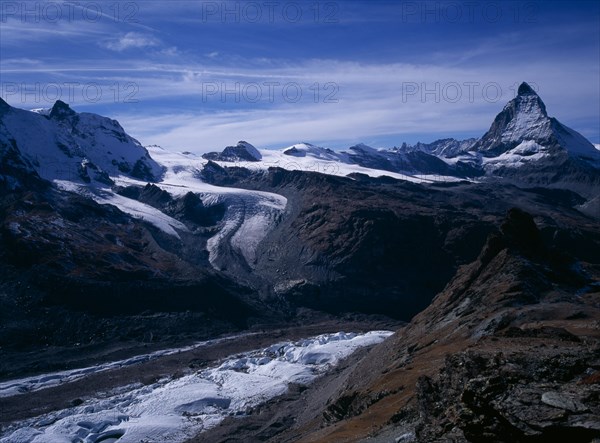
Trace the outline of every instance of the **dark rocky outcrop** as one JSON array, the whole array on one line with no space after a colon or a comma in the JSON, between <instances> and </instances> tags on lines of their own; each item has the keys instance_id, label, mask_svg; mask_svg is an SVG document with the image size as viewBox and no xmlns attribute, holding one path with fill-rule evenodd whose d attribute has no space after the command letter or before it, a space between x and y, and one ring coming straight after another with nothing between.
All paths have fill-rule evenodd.
<instances>
[{"instance_id":1,"label":"dark rocky outcrop","mask_svg":"<svg viewBox=\"0 0 600 443\"><path fill-rule=\"evenodd\" d=\"M204 154L203 158L213 161L235 162L244 161L254 162L262 160L262 156L258 150L248 142L243 141L239 141L236 146L227 146L221 153L213 152Z\"/></svg>"},{"instance_id":2,"label":"dark rocky outcrop","mask_svg":"<svg viewBox=\"0 0 600 443\"><path fill-rule=\"evenodd\" d=\"M440 442L507 442L590 441L600 437L600 348L598 290L590 286L599 277L598 265L576 261L575 257L556 259L555 245L547 241L529 214L516 208L510 210L498 231L490 235L478 258L471 264L463 266L430 306L388 340L375 348L355 366L334 395L330 394L326 407L316 411L268 441L337 442L371 441Z\"/></svg>"}]
</instances>

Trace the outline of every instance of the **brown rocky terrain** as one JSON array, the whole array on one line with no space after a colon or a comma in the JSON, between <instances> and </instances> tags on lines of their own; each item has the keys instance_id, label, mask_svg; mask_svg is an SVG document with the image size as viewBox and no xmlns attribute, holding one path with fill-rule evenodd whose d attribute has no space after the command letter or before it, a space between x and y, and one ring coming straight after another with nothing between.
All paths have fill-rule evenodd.
<instances>
[{"instance_id":1,"label":"brown rocky terrain","mask_svg":"<svg viewBox=\"0 0 600 443\"><path fill-rule=\"evenodd\" d=\"M471 264L461 267L453 279L426 310L415 317L410 324L356 362L340 368L336 375L307 391L282 399L247 419L232 420L213 432L199 437L198 441L349 442L359 441L404 442L543 442L554 441L587 442L600 437L600 301L598 264L575 260L546 242L529 214L513 208L498 232L491 234L478 258ZM213 435L222 436L211 441Z\"/></svg>"},{"instance_id":2,"label":"brown rocky terrain","mask_svg":"<svg viewBox=\"0 0 600 443\"><path fill-rule=\"evenodd\" d=\"M429 305L434 296L442 290L460 266L476 260L487 238L502 222L507 211L514 206L523 208L536 216L542 237L564 251L593 263L600 262L600 235L594 220L574 208L583 201L577 194L565 190L537 188L524 189L500 183L465 183L423 186L385 178L374 179L362 176L347 178L273 168L265 174L253 174L241 168L223 168L213 165L205 168L206 179L218 184L274 192L285 196L288 200L288 214L260 245L251 274L261 276L269 290L275 289L276 296L297 305L333 312L348 310L391 315L406 321Z\"/></svg>"}]
</instances>

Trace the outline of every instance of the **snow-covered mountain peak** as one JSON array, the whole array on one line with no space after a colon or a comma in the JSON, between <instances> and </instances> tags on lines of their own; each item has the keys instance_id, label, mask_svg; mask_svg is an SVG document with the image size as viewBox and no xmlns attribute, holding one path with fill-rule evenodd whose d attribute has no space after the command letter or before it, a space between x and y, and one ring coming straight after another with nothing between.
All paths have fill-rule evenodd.
<instances>
[{"instance_id":1,"label":"snow-covered mountain peak","mask_svg":"<svg viewBox=\"0 0 600 443\"><path fill-rule=\"evenodd\" d=\"M404 142L399 148L394 148L393 150L400 153L421 152L437 156L443 158L454 158L467 152L478 140L474 138L462 140L457 140L453 138L446 138L437 140L431 143L423 143L419 142L414 145L410 145Z\"/></svg>"},{"instance_id":2,"label":"snow-covered mountain peak","mask_svg":"<svg viewBox=\"0 0 600 443\"><path fill-rule=\"evenodd\" d=\"M258 149L248 142L241 140L234 146L227 146L221 153L215 152L205 153L202 157L208 160L219 161L226 161L230 162L245 161L256 162L262 160L262 155Z\"/></svg>"},{"instance_id":3,"label":"snow-covered mountain peak","mask_svg":"<svg viewBox=\"0 0 600 443\"><path fill-rule=\"evenodd\" d=\"M291 146L287 148L283 149L283 154L289 156L300 158L301 157L310 157L321 160L341 161L340 155L331 149L327 148L320 147L312 144L303 142Z\"/></svg>"},{"instance_id":4,"label":"snow-covered mountain peak","mask_svg":"<svg viewBox=\"0 0 600 443\"><path fill-rule=\"evenodd\" d=\"M512 116L515 117L522 113L536 117L543 118L548 118L548 116L545 104L541 98L531 86L525 82L523 82L518 89L517 97L509 102L504 109L507 110L512 111Z\"/></svg>"},{"instance_id":5,"label":"snow-covered mountain peak","mask_svg":"<svg viewBox=\"0 0 600 443\"><path fill-rule=\"evenodd\" d=\"M561 161L570 156L578 157L595 162L599 159L598 153L590 142L585 139L582 135L558 122L555 118L549 117L544 103L537 93L526 83L522 83L519 88L517 97L510 101L496 117L489 131L470 149L488 158L496 158L509 152L514 153L513 149L525 142L534 141L536 146L540 146L540 154L543 153L545 158L555 158ZM529 149L520 155L532 155ZM533 143L526 146L534 146Z\"/></svg>"},{"instance_id":6,"label":"snow-covered mountain peak","mask_svg":"<svg viewBox=\"0 0 600 443\"><path fill-rule=\"evenodd\" d=\"M252 157L257 160L261 160L262 156L258 149L251 144L243 140L238 142L237 147L243 149Z\"/></svg>"},{"instance_id":7,"label":"snow-covered mountain peak","mask_svg":"<svg viewBox=\"0 0 600 443\"><path fill-rule=\"evenodd\" d=\"M518 90L518 94L519 96L526 95L538 95L535 91L528 83L524 82L519 86Z\"/></svg>"},{"instance_id":8,"label":"snow-covered mountain peak","mask_svg":"<svg viewBox=\"0 0 600 443\"><path fill-rule=\"evenodd\" d=\"M355 145L348 148L348 150L357 152L368 153L374 153L378 152L376 149L369 146L363 143L360 143Z\"/></svg>"},{"instance_id":9,"label":"snow-covered mountain peak","mask_svg":"<svg viewBox=\"0 0 600 443\"><path fill-rule=\"evenodd\" d=\"M33 166L41 177L50 180L65 180L82 183L99 182L106 185L111 182L113 177L124 175L150 181L156 181L162 173L162 168L153 160L139 142L127 134L116 120L90 113L77 113L66 103L58 100L49 112L28 111L12 107L2 101L0 105L0 147L12 146L25 161Z\"/></svg>"}]
</instances>

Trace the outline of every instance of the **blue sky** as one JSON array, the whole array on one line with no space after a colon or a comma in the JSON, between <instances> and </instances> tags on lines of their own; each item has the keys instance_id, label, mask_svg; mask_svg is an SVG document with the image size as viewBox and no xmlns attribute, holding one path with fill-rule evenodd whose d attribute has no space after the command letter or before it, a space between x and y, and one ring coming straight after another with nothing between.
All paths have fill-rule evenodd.
<instances>
[{"instance_id":1,"label":"blue sky","mask_svg":"<svg viewBox=\"0 0 600 443\"><path fill-rule=\"evenodd\" d=\"M0 1L0 95L12 105L28 109L49 106L59 97L79 111L94 112L118 119L128 132L145 144L159 144L170 149L203 152L220 149L243 138L259 147L283 147L301 141L337 148L363 142L379 148L447 137L464 138L481 136L523 80L531 83L546 103L549 114L600 144L600 5L593 1L311 1L105 1Z\"/></svg>"}]
</instances>

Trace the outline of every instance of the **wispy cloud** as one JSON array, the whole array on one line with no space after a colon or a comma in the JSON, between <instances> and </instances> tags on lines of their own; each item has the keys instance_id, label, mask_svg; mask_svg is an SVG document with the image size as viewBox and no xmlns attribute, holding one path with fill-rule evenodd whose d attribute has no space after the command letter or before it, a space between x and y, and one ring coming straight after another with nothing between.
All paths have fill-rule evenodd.
<instances>
[{"instance_id":1,"label":"wispy cloud","mask_svg":"<svg viewBox=\"0 0 600 443\"><path fill-rule=\"evenodd\" d=\"M47 21L29 22L9 17L0 23L0 36L1 46L5 48L15 47L19 47L23 48L23 44L46 41L46 42L58 39L70 39L91 38L105 35L109 35L109 30L105 25L98 23L92 25L88 22L82 21L61 21L51 22Z\"/></svg>"},{"instance_id":2,"label":"wispy cloud","mask_svg":"<svg viewBox=\"0 0 600 443\"><path fill-rule=\"evenodd\" d=\"M101 42L100 45L108 49L119 52L131 49L140 49L157 47L162 45L159 39L156 38L151 35L134 32L130 32L114 39Z\"/></svg>"},{"instance_id":3,"label":"wispy cloud","mask_svg":"<svg viewBox=\"0 0 600 443\"><path fill-rule=\"evenodd\" d=\"M81 96L74 100L74 106L95 111L100 104L112 104L123 126L145 144L158 143L170 148L204 152L243 138L262 146L276 146L307 139L320 142L362 141L384 136L397 137L395 143L417 134L424 142L462 132L482 134L505 103L514 97L517 85L523 80L535 83L551 114L572 125L598 113L592 97L600 97L600 87L594 82L595 74L580 63L571 63L560 72L553 69L552 63L532 59L521 65L515 75L515 66L500 61L490 66L457 67L438 64L364 63L314 59L298 64L269 61L261 67L252 60L232 66L185 63L152 63L142 60L130 60L117 67L110 66L103 68L95 63L60 67L50 63L35 64L8 59L8 67L36 77L39 71L55 73L61 81L96 82L107 91L98 102L87 101ZM122 86L135 84L134 104L129 104L127 113L118 107L129 94L121 94L119 103L115 103L114 84ZM7 101L17 105L20 95L12 95ZM564 93L564 79L569 79L569 94ZM587 123L577 130L586 130L594 126ZM303 97L296 101L295 97L298 87ZM287 85L295 85L285 96L284 91ZM257 85L262 96L254 100ZM336 89L325 89L325 85L335 85Z\"/></svg>"},{"instance_id":4,"label":"wispy cloud","mask_svg":"<svg viewBox=\"0 0 600 443\"><path fill-rule=\"evenodd\" d=\"M71 95L63 98L78 109L118 117L127 130L147 144L159 143L171 148L205 151L245 138L261 146L275 146L305 140L335 144L350 141L387 140L388 145L415 136L427 141L440 136L483 133L522 80L535 83L551 114L599 142L600 64L597 17L585 8L557 23L556 18L582 7L575 5L544 13L559 2L540 2L536 23L515 22L515 9L524 2L505 2L501 22L482 22L483 7L477 5L475 23L465 16L457 23L443 22L443 13L424 23L422 14L409 14L411 9L427 2L336 2L338 23L324 23L329 2L317 2L318 12L303 3L303 20L297 24L281 16L283 3L273 12L280 18L273 24L265 9L262 21L253 22L246 2L203 2L182 0L165 2L131 2L101 3L102 14L97 21L75 20L29 22L10 17L0 25L1 92L9 103L28 109L52 104L56 96L44 92L78 84ZM427 4L444 10L459 3L443 1ZM207 18L201 7L221 9ZM89 92L101 91L90 99ZM75 15L82 17L81 6Z\"/></svg>"}]
</instances>

